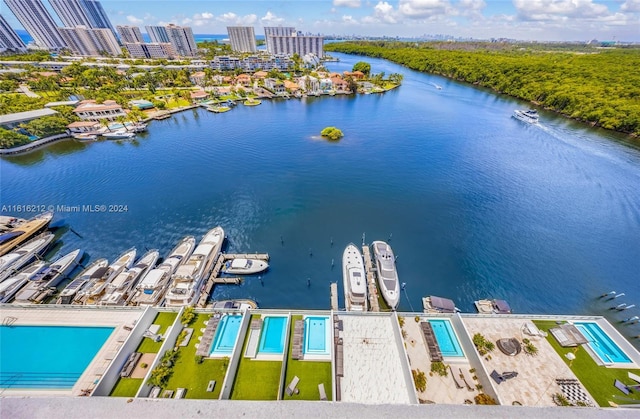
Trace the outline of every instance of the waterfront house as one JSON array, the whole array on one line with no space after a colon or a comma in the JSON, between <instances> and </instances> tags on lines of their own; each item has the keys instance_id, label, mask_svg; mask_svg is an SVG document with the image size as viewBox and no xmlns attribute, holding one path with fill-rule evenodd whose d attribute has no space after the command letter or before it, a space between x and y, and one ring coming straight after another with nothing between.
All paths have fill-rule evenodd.
<instances>
[{"instance_id":1,"label":"waterfront house","mask_svg":"<svg viewBox=\"0 0 640 419\"><path fill-rule=\"evenodd\" d=\"M318 79L312 76L303 76L298 79L298 83L300 87L308 93L315 93L320 91L320 84Z\"/></svg>"},{"instance_id":2,"label":"waterfront house","mask_svg":"<svg viewBox=\"0 0 640 419\"><path fill-rule=\"evenodd\" d=\"M94 100L82 100L79 104L73 111L75 114L83 120L94 121L99 121L104 120L113 121L120 117L125 117L126 115L121 105L119 105L115 100L106 100L102 103L98 103Z\"/></svg>"},{"instance_id":3,"label":"waterfront house","mask_svg":"<svg viewBox=\"0 0 640 419\"><path fill-rule=\"evenodd\" d=\"M295 94L296 93L300 90L300 86L296 83L285 79L284 84L285 89Z\"/></svg>"},{"instance_id":4,"label":"waterfront house","mask_svg":"<svg viewBox=\"0 0 640 419\"><path fill-rule=\"evenodd\" d=\"M329 78L321 78L319 81L319 87L323 92L327 92L333 89L333 84L331 79Z\"/></svg>"},{"instance_id":5,"label":"waterfront house","mask_svg":"<svg viewBox=\"0 0 640 419\"><path fill-rule=\"evenodd\" d=\"M47 108L35 110L15 113L0 115L0 127L10 130L19 127L20 124L28 122L32 120L47 116L57 115L57 111Z\"/></svg>"},{"instance_id":6,"label":"waterfront house","mask_svg":"<svg viewBox=\"0 0 640 419\"><path fill-rule=\"evenodd\" d=\"M286 89L284 83L276 79L272 78L267 78L264 83L265 87L277 94L282 94L286 92Z\"/></svg>"},{"instance_id":7,"label":"waterfront house","mask_svg":"<svg viewBox=\"0 0 640 419\"><path fill-rule=\"evenodd\" d=\"M263 79L265 79L268 75L268 73L264 71L258 71L253 74L254 78Z\"/></svg>"},{"instance_id":8,"label":"waterfront house","mask_svg":"<svg viewBox=\"0 0 640 419\"><path fill-rule=\"evenodd\" d=\"M191 82L195 85L203 86L204 82L206 75L206 73L202 71L198 71L198 72L193 73L189 78Z\"/></svg>"},{"instance_id":9,"label":"waterfront house","mask_svg":"<svg viewBox=\"0 0 640 419\"><path fill-rule=\"evenodd\" d=\"M365 78L365 74L359 71L350 72L348 71L344 71L343 73L345 78L350 76L354 79L357 80L361 80Z\"/></svg>"},{"instance_id":10,"label":"waterfront house","mask_svg":"<svg viewBox=\"0 0 640 419\"><path fill-rule=\"evenodd\" d=\"M331 81L334 89L338 91L347 91L348 89L348 84L346 81L339 77L331 77Z\"/></svg>"},{"instance_id":11,"label":"waterfront house","mask_svg":"<svg viewBox=\"0 0 640 419\"><path fill-rule=\"evenodd\" d=\"M147 100L140 99L138 100L130 100L129 104L132 108L136 108L140 110L152 109L154 107L153 103Z\"/></svg>"},{"instance_id":12,"label":"waterfront house","mask_svg":"<svg viewBox=\"0 0 640 419\"><path fill-rule=\"evenodd\" d=\"M68 132L71 134L75 134L93 132L98 131L101 127L100 123L93 121L77 121L67 125Z\"/></svg>"},{"instance_id":13,"label":"waterfront house","mask_svg":"<svg viewBox=\"0 0 640 419\"><path fill-rule=\"evenodd\" d=\"M200 91L191 92L190 95L192 101L195 102L203 101L209 97L209 93L206 92L202 90L198 90Z\"/></svg>"},{"instance_id":14,"label":"waterfront house","mask_svg":"<svg viewBox=\"0 0 640 419\"><path fill-rule=\"evenodd\" d=\"M235 84L238 84L244 87L248 87L250 86L252 81L250 76L247 74L239 74L235 79Z\"/></svg>"}]
</instances>

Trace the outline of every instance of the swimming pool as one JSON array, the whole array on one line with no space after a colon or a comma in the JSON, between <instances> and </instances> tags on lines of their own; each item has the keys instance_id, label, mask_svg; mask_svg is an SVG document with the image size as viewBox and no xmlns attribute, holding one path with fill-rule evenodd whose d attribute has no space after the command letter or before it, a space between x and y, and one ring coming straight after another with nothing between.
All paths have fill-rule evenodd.
<instances>
[{"instance_id":1,"label":"swimming pool","mask_svg":"<svg viewBox=\"0 0 640 419\"><path fill-rule=\"evenodd\" d=\"M283 353L286 334L286 329L287 317L275 316L268 316L264 318L260 340L259 349L259 353L274 354L279 354Z\"/></svg>"},{"instance_id":2,"label":"swimming pool","mask_svg":"<svg viewBox=\"0 0 640 419\"><path fill-rule=\"evenodd\" d=\"M222 354L224 355L229 354L233 351L240 327L242 319L242 315L224 315L218 324L212 348L211 355Z\"/></svg>"},{"instance_id":3,"label":"swimming pool","mask_svg":"<svg viewBox=\"0 0 640 419\"><path fill-rule=\"evenodd\" d=\"M0 326L0 388L61 389L71 389L113 331L113 327L78 327L56 326Z\"/></svg>"},{"instance_id":4,"label":"swimming pool","mask_svg":"<svg viewBox=\"0 0 640 419\"><path fill-rule=\"evenodd\" d=\"M330 355L330 342L329 317L306 317L304 321L304 339L303 354L307 355L311 354L316 355Z\"/></svg>"},{"instance_id":5,"label":"swimming pool","mask_svg":"<svg viewBox=\"0 0 640 419\"><path fill-rule=\"evenodd\" d=\"M580 323L573 323L588 341L588 345L592 350L600 359L604 364L617 363L631 363L631 361L626 355L604 331L600 327L596 322L578 322Z\"/></svg>"},{"instance_id":6,"label":"swimming pool","mask_svg":"<svg viewBox=\"0 0 640 419\"><path fill-rule=\"evenodd\" d=\"M457 338L450 321L445 319L435 319L433 320L428 320L432 327L436 339L441 352L444 357L464 357L464 353Z\"/></svg>"}]
</instances>

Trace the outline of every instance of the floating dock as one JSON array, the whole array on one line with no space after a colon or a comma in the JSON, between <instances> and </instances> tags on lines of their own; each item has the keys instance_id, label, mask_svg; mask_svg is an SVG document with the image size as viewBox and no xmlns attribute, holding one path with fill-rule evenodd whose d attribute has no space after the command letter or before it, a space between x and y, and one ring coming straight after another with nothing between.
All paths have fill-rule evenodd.
<instances>
[{"instance_id":1,"label":"floating dock","mask_svg":"<svg viewBox=\"0 0 640 419\"><path fill-rule=\"evenodd\" d=\"M338 290L337 283L334 282L330 284L330 292L331 298L330 296L331 306L331 310L336 311L338 311Z\"/></svg>"},{"instance_id":2,"label":"floating dock","mask_svg":"<svg viewBox=\"0 0 640 419\"><path fill-rule=\"evenodd\" d=\"M378 293L376 284L375 269L372 263L369 246L363 245L362 248L365 265L366 275L368 287L369 311L378 312L380 311L378 300Z\"/></svg>"}]
</instances>

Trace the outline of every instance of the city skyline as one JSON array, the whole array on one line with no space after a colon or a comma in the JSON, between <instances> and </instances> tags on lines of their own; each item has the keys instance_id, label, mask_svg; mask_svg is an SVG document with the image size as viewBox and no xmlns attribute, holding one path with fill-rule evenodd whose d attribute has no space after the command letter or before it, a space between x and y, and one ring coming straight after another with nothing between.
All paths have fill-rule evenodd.
<instances>
[{"instance_id":1,"label":"city skyline","mask_svg":"<svg viewBox=\"0 0 640 419\"><path fill-rule=\"evenodd\" d=\"M264 26L294 26L304 32L346 35L417 37L426 34L445 34L458 37L469 37L481 39L500 38L547 41L614 40L640 42L640 0L517 0L505 1L483 0L409 0L387 1L347 0L269 2L265 1L203 1L159 2L151 0L124 1L120 0L101 0L102 5L113 24L141 26L173 24L192 27L195 34L225 34L227 26L254 26L256 35L262 35ZM23 28L3 3L1 12L12 27L19 30ZM52 11L50 4L45 0L46 7Z\"/></svg>"}]
</instances>

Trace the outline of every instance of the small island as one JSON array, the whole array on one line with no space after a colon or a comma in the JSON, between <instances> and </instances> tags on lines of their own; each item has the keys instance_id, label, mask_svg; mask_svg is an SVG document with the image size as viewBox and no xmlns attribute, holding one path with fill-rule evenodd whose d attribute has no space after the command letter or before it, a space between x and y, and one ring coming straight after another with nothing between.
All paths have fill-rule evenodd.
<instances>
[{"instance_id":1,"label":"small island","mask_svg":"<svg viewBox=\"0 0 640 419\"><path fill-rule=\"evenodd\" d=\"M330 140L335 141L336 141L343 137L343 134L341 130L335 127L325 127L321 132L321 136Z\"/></svg>"}]
</instances>

